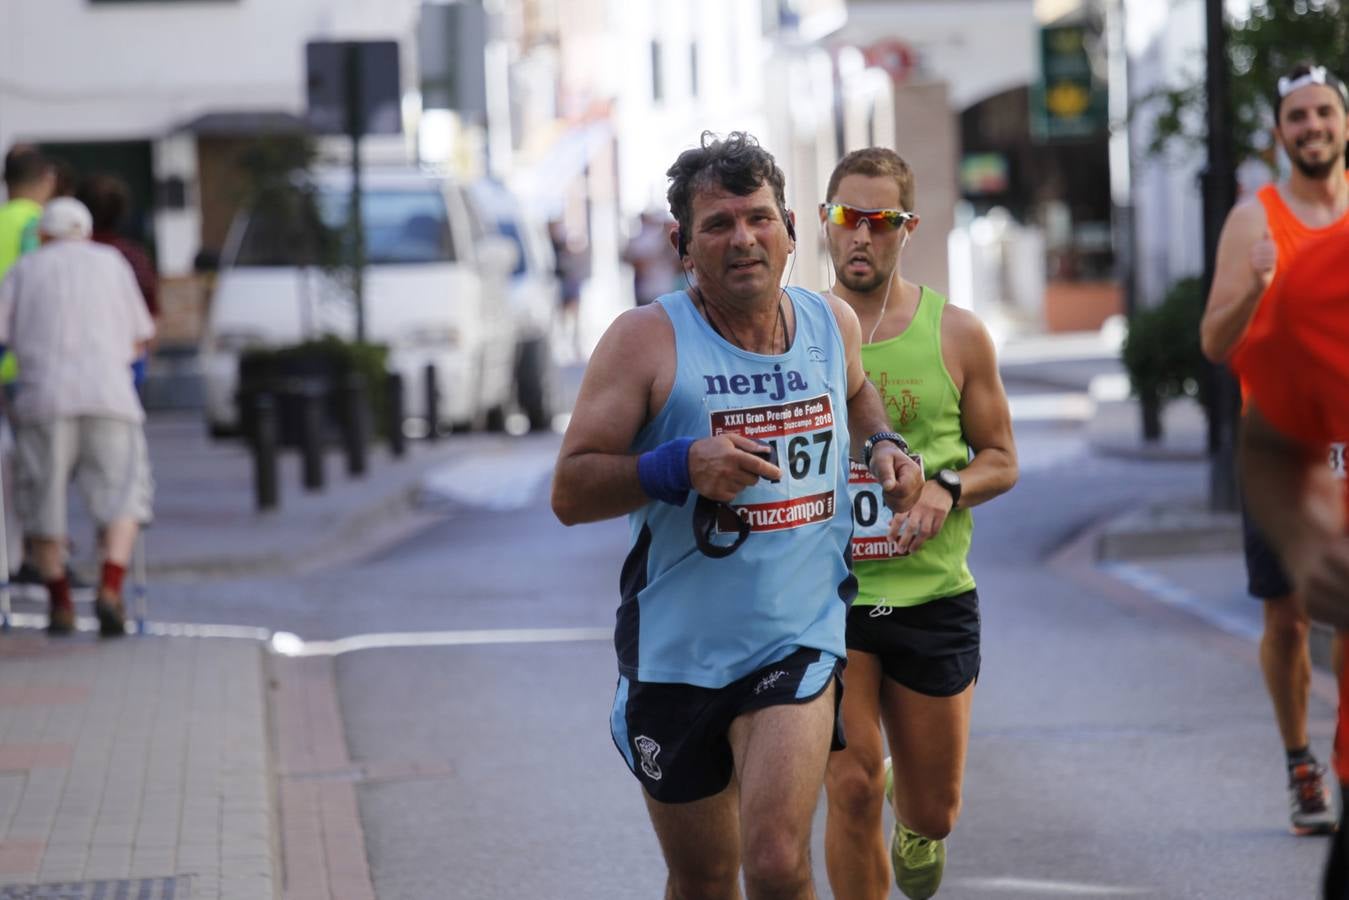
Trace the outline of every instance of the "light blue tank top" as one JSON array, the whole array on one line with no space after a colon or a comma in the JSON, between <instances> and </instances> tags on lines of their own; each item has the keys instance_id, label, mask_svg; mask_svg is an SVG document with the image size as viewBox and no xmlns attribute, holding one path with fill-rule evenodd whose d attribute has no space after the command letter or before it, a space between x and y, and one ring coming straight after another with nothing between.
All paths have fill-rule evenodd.
<instances>
[{"instance_id":1,"label":"light blue tank top","mask_svg":"<svg viewBox=\"0 0 1349 900\"><path fill-rule=\"evenodd\" d=\"M777 484L761 481L738 494L731 503L753 528L746 542L728 558L712 559L698 550L693 533L694 494L680 508L654 500L629 515L632 546L624 566L615 640L621 674L640 681L683 683L712 688L722 687L801 648L816 648L843 658L846 611L857 590L847 559L852 523L848 501L847 375L843 343L834 315L822 296L797 288L786 289L795 311L796 329L791 348L782 355L761 355L743 350L720 337L700 315L688 293L680 291L658 298L675 329L676 373L669 400L633 441L632 452L642 453L676 437L701 437L733 431L774 445L783 476ZM728 543L734 532L730 526L717 543Z\"/></svg>"}]
</instances>

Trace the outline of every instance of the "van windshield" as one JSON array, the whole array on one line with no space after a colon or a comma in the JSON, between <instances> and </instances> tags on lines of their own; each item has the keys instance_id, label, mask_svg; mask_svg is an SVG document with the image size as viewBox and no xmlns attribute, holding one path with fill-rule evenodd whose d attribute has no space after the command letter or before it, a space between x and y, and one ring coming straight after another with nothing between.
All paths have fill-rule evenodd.
<instances>
[{"instance_id":1,"label":"van windshield","mask_svg":"<svg viewBox=\"0 0 1349 900\"><path fill-rule=\"evenodd\" d=\"M348 258L346 228L350 197L345 191L320 191L311 194L297 191L251 211L234 263L238 266L271 266L340 265ZM367 264L412 264L456 261L456 254L443 197L436 189L364 190L361 199Z\"/></svg>"}]
</instances>

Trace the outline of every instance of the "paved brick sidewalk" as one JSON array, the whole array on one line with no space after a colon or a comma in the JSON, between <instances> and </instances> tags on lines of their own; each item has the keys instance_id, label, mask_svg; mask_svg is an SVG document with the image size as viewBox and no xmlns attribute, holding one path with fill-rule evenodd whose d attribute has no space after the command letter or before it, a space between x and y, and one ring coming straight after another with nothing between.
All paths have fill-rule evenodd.
<instances>
[{"instance_id":1,"label":"paved brick sidewalk","mask_svg":"<svg viewBox=\"0 0 1349 900\"><path fill-rule=\"evenodd\" d=\"M0 898L188 898L208 900L269 900L277 895L272 788L261 642L243 640L139 637L107 642L85 634L53 641L38 633L17 631L0 637Z\"/></svg>"}]
</instances>

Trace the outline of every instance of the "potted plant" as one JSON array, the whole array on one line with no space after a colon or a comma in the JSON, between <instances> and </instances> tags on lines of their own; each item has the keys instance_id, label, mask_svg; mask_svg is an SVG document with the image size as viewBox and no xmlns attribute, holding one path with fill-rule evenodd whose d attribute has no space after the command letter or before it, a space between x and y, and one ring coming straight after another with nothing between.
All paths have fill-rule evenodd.
<instances>
[{"instance_id":1,"label":"potted plant","mask_svg":"<svg viewBox=\"0 0 1349 900\"><path fill-rule=\"evenodd\" d=\"M1122 356L1135 395L1139 398L1142 409L1144 439L1157 442L1161 436L1161 411L1166 401L1181 396L1193 396L1204 402L1209 390L1208 364L1202 353L1199 332L1203 311L1202 285L1197 277L1188 277L1175 282L1160 305L1136 312L1131 318Z\"/></svg>"}]
</instances>

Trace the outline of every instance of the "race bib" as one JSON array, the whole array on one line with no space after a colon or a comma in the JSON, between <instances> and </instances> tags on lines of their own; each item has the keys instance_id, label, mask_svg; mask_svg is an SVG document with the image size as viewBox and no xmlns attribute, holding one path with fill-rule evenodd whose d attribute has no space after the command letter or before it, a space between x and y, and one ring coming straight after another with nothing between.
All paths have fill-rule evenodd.
<instances>
[{"instance_id":1,"label":"race bib","mask_svg":"<svg viewBox=\"0 0 1349 900\"><path fill-rule=\"evenodd\" d=\"M849 489L854 525L852 545L852 557L854 562L899 558L905 555L897 552L895 543L889 539L888 533L894 514L885 504L880 484L875 480L866 466L856 460L849 460ZM921 456L910 455L922 468Z\"/></svg>"},{"instance_id":2,"label":"race bib","mask_svg":"<svg viewBox=\"0 0 1349 900\"><path fill-rule=\"evenodd\" d=\"M776 483L763 479L740 492L729 506L734 515L749 523L752 532L765 532L792 529L829 520L835 513L835 490L837 475L835 421L830 395L826 393L814 398L772 405L714 411L710 413L711 434L715 436L734 432L757 441L765 446L765 457L782 470L782 478ZM736 522L718 520L718 532L735 534Z\"/></svg>"},{"instance_id":3,"label":"race bib","mask_svg":"<svg viewBox=\"0 0 1349 900\"><path fill-rule=\"evenodd\" d=\"M1329 466L1336 479L1343 480L1346 478L1346 463L1345 454L1347 445L1344 443L1334 443L1329 446L1328 457Z\"/></svg>"}]
</instances>

